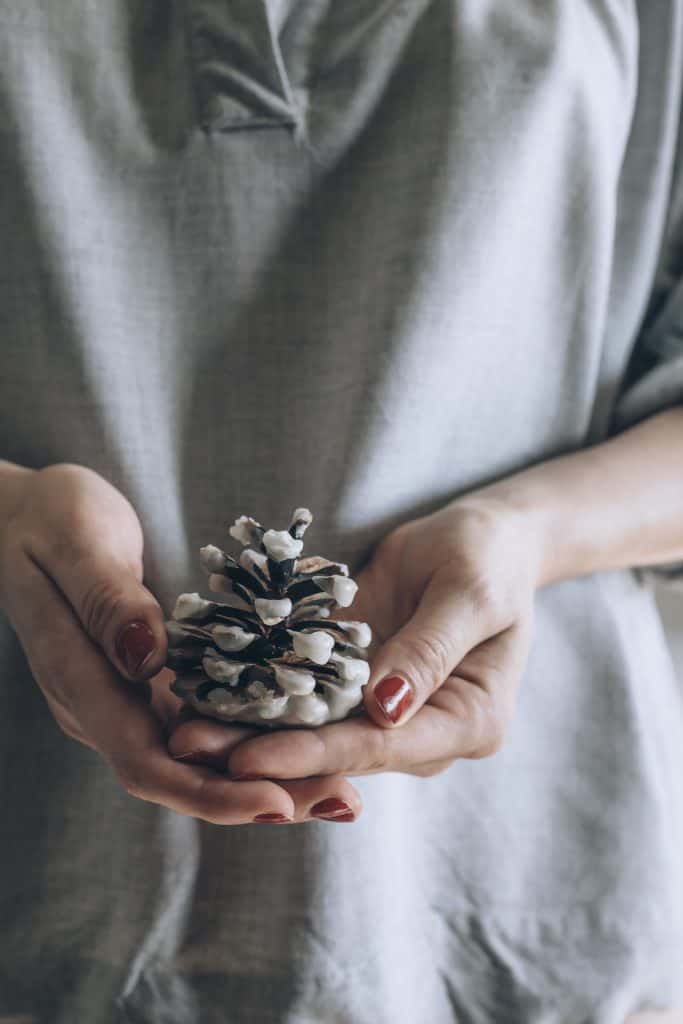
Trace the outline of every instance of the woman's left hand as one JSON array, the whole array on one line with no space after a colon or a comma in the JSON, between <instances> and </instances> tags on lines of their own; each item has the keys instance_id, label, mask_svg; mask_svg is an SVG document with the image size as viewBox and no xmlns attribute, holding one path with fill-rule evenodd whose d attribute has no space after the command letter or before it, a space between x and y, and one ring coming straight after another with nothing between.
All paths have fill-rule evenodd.
<instances>
[{"instance_id":1,"label":"woman's left hand","mask_svg":"<svg viewBox=\"0 0 683 1024\"><path fill-rule=\"evenodd\" d=\"M285 729L225 744L225 760L230 776L246 775L278 780L300 780L317 776L316 800L335 797L340 777L395 770L425 777L440 773L458 758L483 758L500 750L514 710L516 694L530 648L535 594L542 552L526 517L501 499L466 496L431 514L398 526L382 540L356 579L358 590L353 605L335 612L338 619L367 621L373 629L373 643L368 651L371 669L361 714L313 729ZM214 766L221 757L221 724L197 719L178 725L169 744L171 750L208 747ZM327 792L325 776L335 776Z\"/></svg>"}]
</instances>

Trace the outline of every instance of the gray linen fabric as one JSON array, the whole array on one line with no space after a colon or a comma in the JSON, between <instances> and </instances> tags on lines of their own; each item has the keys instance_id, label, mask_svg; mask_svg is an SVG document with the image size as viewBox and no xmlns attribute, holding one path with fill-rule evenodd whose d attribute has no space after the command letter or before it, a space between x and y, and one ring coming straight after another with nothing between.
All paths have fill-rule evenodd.
<instances>
[{"instance_id":1,"label":"gray linen fabric","mask_svg":"<svg viewBox=\"0 0 683 1024\"><path fill-rule=\"evenodd\" d=\"M352 574L391 527L526 465L591 444L683 399L683 173L679 133L683 79L682 0L111 0L0 0L0 454L29 467L70 460L95 468L130 497L144 525L146 581L168 612L178 591L205 588L196 553L201 544L227 542L226 524L242 512L283 527L295 505L310 506L315 516L308 547L347 560ZM355 825L215 827L127 797L95 754L64 737L55 726L7 619L0 621L0 855L0 1024L373 1024L620 1024L629 1010L683 1004L683 702L647 576L681 584L682 565L586 575L538 591L534 642L509 739L500 754L424 779L393 773L356 779L366 810Z\"/></svg>"}]
</instances>

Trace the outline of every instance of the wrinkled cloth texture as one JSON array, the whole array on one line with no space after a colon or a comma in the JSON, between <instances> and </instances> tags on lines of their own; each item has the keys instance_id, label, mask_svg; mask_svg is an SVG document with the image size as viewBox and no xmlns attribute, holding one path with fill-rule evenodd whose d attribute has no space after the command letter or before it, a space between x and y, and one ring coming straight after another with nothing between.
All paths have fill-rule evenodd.
<instances>
[{"instance_id":1,"label":"wrinkled cloth texture","mask_svg":"<svg viewBox=\"0 0 683 1024\"><path fill-rule=\"evenodd\" d=\"M108 0L0 0L0 456L34 468L65 460L94 468L129 497L144 524L146 582L168 614L179 591L207 590L197 551L206 542L231 548L226 526L242 513L281 529L297 505L313 511L305 549L343 560L354 574L389 529L518 469L601 441L683 400L683 1L613 0ZM127 796L98 756L58 731L7 618L0 618L0 1024L524 1024L620 1024L631 1010L683 1007L683 699L652 593L655 576L680 591L683 565L589 574L538 590L533 644L507 744L494 758L458 762L432 779L394 773L355 778L365 809L356 824L217 827Z\"/></svg>"}]
</instances>

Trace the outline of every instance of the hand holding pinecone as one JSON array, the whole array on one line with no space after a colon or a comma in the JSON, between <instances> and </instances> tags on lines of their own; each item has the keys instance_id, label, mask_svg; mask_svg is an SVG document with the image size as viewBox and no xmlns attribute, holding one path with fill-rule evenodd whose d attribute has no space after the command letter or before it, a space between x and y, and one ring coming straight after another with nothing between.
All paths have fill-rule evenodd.
<instances>
[{"instance_id":1,"label":"hand holding pinecone","mask_svg":"<svg viewBox=\"0 0 683 1024\"><path fill-rule=\"evenodd\" d=\"M362 701L362 686L368 681L370 670L365 650L373 637L368 623L330 619L331 609L352 604L358 587L348 574L348 566L317 556L300 557L303 546L302 535L313 520L309 509L297 508L287 530L266 530L255 520L242 514L228 530L244 546L238 561L212 544L200 548L200 563L208 575L209 590L225 596L225 603L203 599L198 593L180 594L166 627L169 649L166 664L177 673L171 689L199 712L213 718L272 726L316 726L343 718Z\"/></svg>"}]
</instances>

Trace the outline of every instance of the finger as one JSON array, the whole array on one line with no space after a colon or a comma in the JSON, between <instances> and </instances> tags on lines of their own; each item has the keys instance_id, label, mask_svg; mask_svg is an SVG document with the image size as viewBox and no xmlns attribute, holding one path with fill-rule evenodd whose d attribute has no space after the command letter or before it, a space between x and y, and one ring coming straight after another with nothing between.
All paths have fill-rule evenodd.
<instances>
[{"instance_id":1,"label":"finger","mask_svg":"<svg viewBox=\"0 0 683 1024\"><path fill-rule=\"evenodd\" d=\"M383 729L365 715L312 729L294 729L249 739L235 748L228 761L231 777L243 773L281 779L333 774L358 775L387 771L402 771L423 775L422 766L445 765L460 757L474 758L488 756L499 749L511 714L512 697L528 651L528 625L524 623L510 628L483 643L457 666L458 675L450 675L428 702L398 730Z\"/></svg>"},{"instance_id":2,"label":"finger","mask_svg":"<svg viewBox=\"0 0 683 1024\"><path fill-rule=\"evenodd\" d=\"M362 811L362 801L359 793L343 775L324 776L284 781L279 784L289 793L295 804L294 821L298 823L317 819L342 823L350 823L358 819Z\"/></svg>"},{"instance_id":3,"label":"finger","mask_svg":"<svg viewBox=\"0 0 683 1024\"><path fill-rule=\"evenodd\" d=\"M61 517L52 525L48 540L43 532L25 539L25 551L55 584L74 610L84 629L105 653L110 662L129 680L150 678L164 666L167 648L164 612L155 597L142 582L143 573L141 551L133 552L124 544L117 550L118 533L107 524L95 519L93 511L91 518L82 517L75 528Z\"/></svg>"},{"instance_id":4,"label":"finger","mask_svg":"<svg viewBox=\"0 0 683 1024\"><path fill-rule=\"evenodd\" d=\"M364 703L368 715L378 726L390 727L407 722L444 681L470 650L491 634L491 619L480 593L458 584L451 570L435 574L425 589L416 611L409 621L383 644L373 659L370 678L364 689ZM496 631L510 624L504 622Z\"/></svg>"},{"instance_id":5,"label":"finger","mask_svg":"<svg viewBox=\"0 0 683 1024\"><path fill-rule=\"evenodd\" d=\"M132 686L125 685L82 628L72 609L67 605L51 580L29 559L16 573L9 608L9 618L19 637L33 673L51 708L56 707L73 726L74 738L82 737L109 762L122 786L135 797L162 805L175 811L219 824L237 824L249 822L259 813L276 813L292 819L295 805L288 793L272 781L237 784L207 768L174 762L166 750L162 727Z\"/></svg>"},{"instance_id":6,"label":"finger","mask_svg":"<svg viewBox=\"0 0 683 1024\"><path fill-rule=\"evenodd\" d=\"M457 666L453 677L474 686L470 699L483 702L485 708L491 706L495 720L505 727L510 721L514 712L517 692L525 667L531 646L534 617L534 611L532 603L513 625L477 645ZM432 706L453 711L453 687L447 687L442 698L441 687L434 692L429 701Z\"/></svg>"},{"instance_id":7,"label":"finger","mask_svg":"<svg viewBox=\"0 0 683 1024\"><path fill-rule=\"evenodd\" d=\"M162 742L156 741L146 747L137 743L134 754L128 751L122 758L114 757L110 760L119 779L128 793L134 797L162 805L182 814L198 818L216 824L230 825L251 823L263 815L284 821L292 821L294 817L294 802L283 787L271 781L233 782L223 775L208 767L177 762L170 758Z\"/></svg>"},{"instance_id":8,"label":"finger","mask_svg":"<svg viewBox=\"0 0 683 1024\"><path fill-rule=\"evenodd\" d=\"M196 713L190 717L183 716L172 729L166 746L173 758L191 763L206 764L219 771L227 772L228 759L233 749L247 738L257 736L263 731L258 728L232 723L213 721Z\"/></svg>"},{"instance_id":9,"label":"finger","mask_svg":"<svg viewBox=\"0 0 683 1024\"><path fill-rule=\"evenodd\" d=\"M168 749L176 759L192 763L208 765L227 774L230 755L237 746L247 738L262 734L263 730L203 720L196 719L179 724L169 738ZM294 822L300 822L316 818L349 822L355 820L362 812L362 801L359 793L343 775L316 777L283 782L282 787L292 798L294 805Z\"/></svg>"},{"instance_id":10,"label":"finger","mask_svg":"<svg viewBox=\"0 0 683 1024\"><path fill-rule=\"evenodd\" d=\"M330 775L356 775L388 770L398 770L399 751L393 741L393 737L400 734L404 742L414 749L416 735L425 729L421 715L414 718L403 730L384 730L366 716L362 715L342 722L325 725L312 729L292 729L279 731L247 740L236 749L229 759L228 770L233 779L245 774L251 777L263 777L281 780Z\"/></svg>"}]
</instances>

